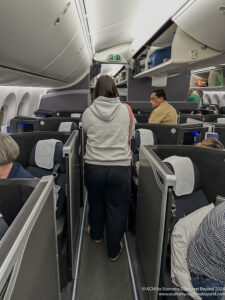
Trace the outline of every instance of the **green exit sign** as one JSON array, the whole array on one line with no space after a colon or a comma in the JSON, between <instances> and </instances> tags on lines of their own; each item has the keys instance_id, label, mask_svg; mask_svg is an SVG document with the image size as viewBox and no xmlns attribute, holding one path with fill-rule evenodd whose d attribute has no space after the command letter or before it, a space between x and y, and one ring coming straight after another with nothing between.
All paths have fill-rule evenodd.
<instances>
[{"instance_id":1,"label":"green exit sign","mask_svg":"<svg viewBox=\"0 0 225 300\"><path fill-rule=\"evenodd\" d=\"M117 54L109 54L108 57L108 61L113 62L117 62L121 61L121 56Z\"/></svg>"}]
</instances>

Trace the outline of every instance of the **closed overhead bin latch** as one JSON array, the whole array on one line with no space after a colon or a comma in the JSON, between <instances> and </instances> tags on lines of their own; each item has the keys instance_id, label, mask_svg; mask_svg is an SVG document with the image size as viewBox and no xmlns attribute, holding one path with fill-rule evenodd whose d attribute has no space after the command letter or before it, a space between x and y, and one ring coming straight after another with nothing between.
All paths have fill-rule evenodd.
<instances>
[{"instance_id":1,"label":"closed overhead bin latch","mask_svg":"<svg viewBox=\"0 0 225 300\"><path fill-rule=\"evenodd\" d=\"M219 11L225 15L225 5L220 5L219 7Z\"/></svg>"},{"instance_id":2,"label":"closed overhead bin latch","mask_svg":"<svg viewBox=\"0 0 225 300\"><path fill-rule=\"evenodd\" d=\"M198 56L198 52L197 49L191 49L191 59L196 60Z\"/></svg>"},{"instance_id":3,"label":"closed overhead bin latch","mask_svg":"<svg viewBox=\"0 0 225 300\"><path fill-rule=\"evenodd\" d=\"M63 19L70 6L71 3L69 1L64 8L56 19L54 23L55 26L59 25Z\"/></svg>"}]
</instances>

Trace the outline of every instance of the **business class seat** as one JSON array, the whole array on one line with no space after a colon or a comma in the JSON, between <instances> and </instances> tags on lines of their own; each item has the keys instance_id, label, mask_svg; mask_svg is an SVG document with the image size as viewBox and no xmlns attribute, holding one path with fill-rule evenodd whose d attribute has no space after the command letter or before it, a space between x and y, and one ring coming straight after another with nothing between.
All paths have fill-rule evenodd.
<instances>
[{"instance_id":1,"label":"business class seat","mask_svg":"<svg viewBox=\"0 0 225 300\"><path fill-rule=\"evenodd\" d=\"M225 106L223 106L219 108L219 114L225 114Z\"/></svg>"},{"instance_id":2,"label":"business class seat","mask_svg":"<svg viewBox=\"0 0 225 300\"><path fill-rule=\"evenodd\" d=\"M135 129L135 134L131 141L131 149L133 153L132 162L132 180L131 189L132 199L129 212L128 225L129 230L133 233L135 233L136 222L136 218L137 196L137 191L139 172L139 155L140 145L153 145L157 144L157 139L153 131L146 129L141 128L136 130Z\"/></svg>"},{"instance_id":3,"label":"business class seat","mask_svg":"<svg viewBox=\"0 0 225 300\"><path fill-rule=\"evenodd\" d=\"M28 179L29 185L24 185L17 179L4 179L0 181L0 195L1 193L0 202L0 240L1 240L11 225L23 206L29 197L33 190L36 180L34 179Z\"/></svg>"},{"instance_id":4,"label":"business class seat","mask_svg":"<svg viewBox=\"0 0 225 300\"><path fill-rule=\"evenodd\" d=\"M137 164L139 161L139 150L141 145L155 145L157 144L157 140L156 136L152 130L146 129L141 128L136 130L135 129L135 133L134 137L131 142L131 148L133 153L132 164L132 172L133 176L138 177L138 164Z\"/></svg>"},{"instance_id":5,"label":"business class seat","mask_svg":"<svg viewBox=\"0 0 225 300\"><path fill-rule=\"evenodd\" d=\"M192 162L190 158L186 157L176 156L171 156L163 160L164 162L175 175L176 177L175 197L176 209L175 222L182 218L200 208L209 204L209 203L201 187L200 178L199 172L197 166Z\"/></svg>"},{"instance_id":6,"label":"business class seat","mask_svg":"<svg viewBox=\"0 0 225 300\"><path fill-rule=\"evenodd\" d=\"M58 193L58 197L56 207L57 207L56 212L56 217L58 218L65 213L65 204L66 192L65 194L66 175L65 162L63 156L63 144L61 141L54 139L49 139L45 140L41 140L36 143L32 149L31 153L30 153L28 170L34 177L41 178L42 176L53 175L55 178L55 184L61 187Z\"/></svg>"},{"instance_id":7,"label":"business class seat","mask_svg":"<svg viewBox=\"0 0 225 300\"><path fill-rule=\"evenodd\" d=\"M72 122L61 122L58 129L58 132L71 132L78 129L78 125L76 123Z\"/></svg>"}]
</instances>

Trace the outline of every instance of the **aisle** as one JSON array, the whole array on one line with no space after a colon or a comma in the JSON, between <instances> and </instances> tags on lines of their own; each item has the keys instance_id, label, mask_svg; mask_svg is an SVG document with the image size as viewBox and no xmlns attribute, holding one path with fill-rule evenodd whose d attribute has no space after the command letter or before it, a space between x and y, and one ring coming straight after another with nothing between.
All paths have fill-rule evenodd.
<instances>
[{"instance_id":1,"label":"aisle","mask_svg":"<svg viewBox=\"0 0 225 300\"><path fill-rule=\"evenodd\" d=\"M91 240L86 230L87 226L87 221L86 221L81 255L80 268L78 280L77 300L88 300L86 299L95 300L133 300L133 295L128 262L125 247L123 249L121 256L118 261L113 263L109 261L107 254L106 239L100 245Z\"/></svg>"}]
</instances>

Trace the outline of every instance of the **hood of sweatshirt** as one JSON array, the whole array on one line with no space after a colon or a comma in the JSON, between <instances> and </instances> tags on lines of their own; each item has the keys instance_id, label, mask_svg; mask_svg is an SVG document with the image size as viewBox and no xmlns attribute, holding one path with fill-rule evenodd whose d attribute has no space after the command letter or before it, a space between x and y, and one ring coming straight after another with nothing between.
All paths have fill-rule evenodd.
<instances>
[{"instance_id":1,"label":"hood of sweatshirt","mask_svg":"<svg viewBox=\"0 0 225 300\"><path fill-rule=\"evenodd\" d=\"M90 107L90 108L95 115L101 119L105 121L109 121L113 120L118 112L119 106L120 108L121 103L118 97L116 98L109 98L101 96L99 96L99 97L95 99L93 103Z\"/></svg>"}]
</instances>

